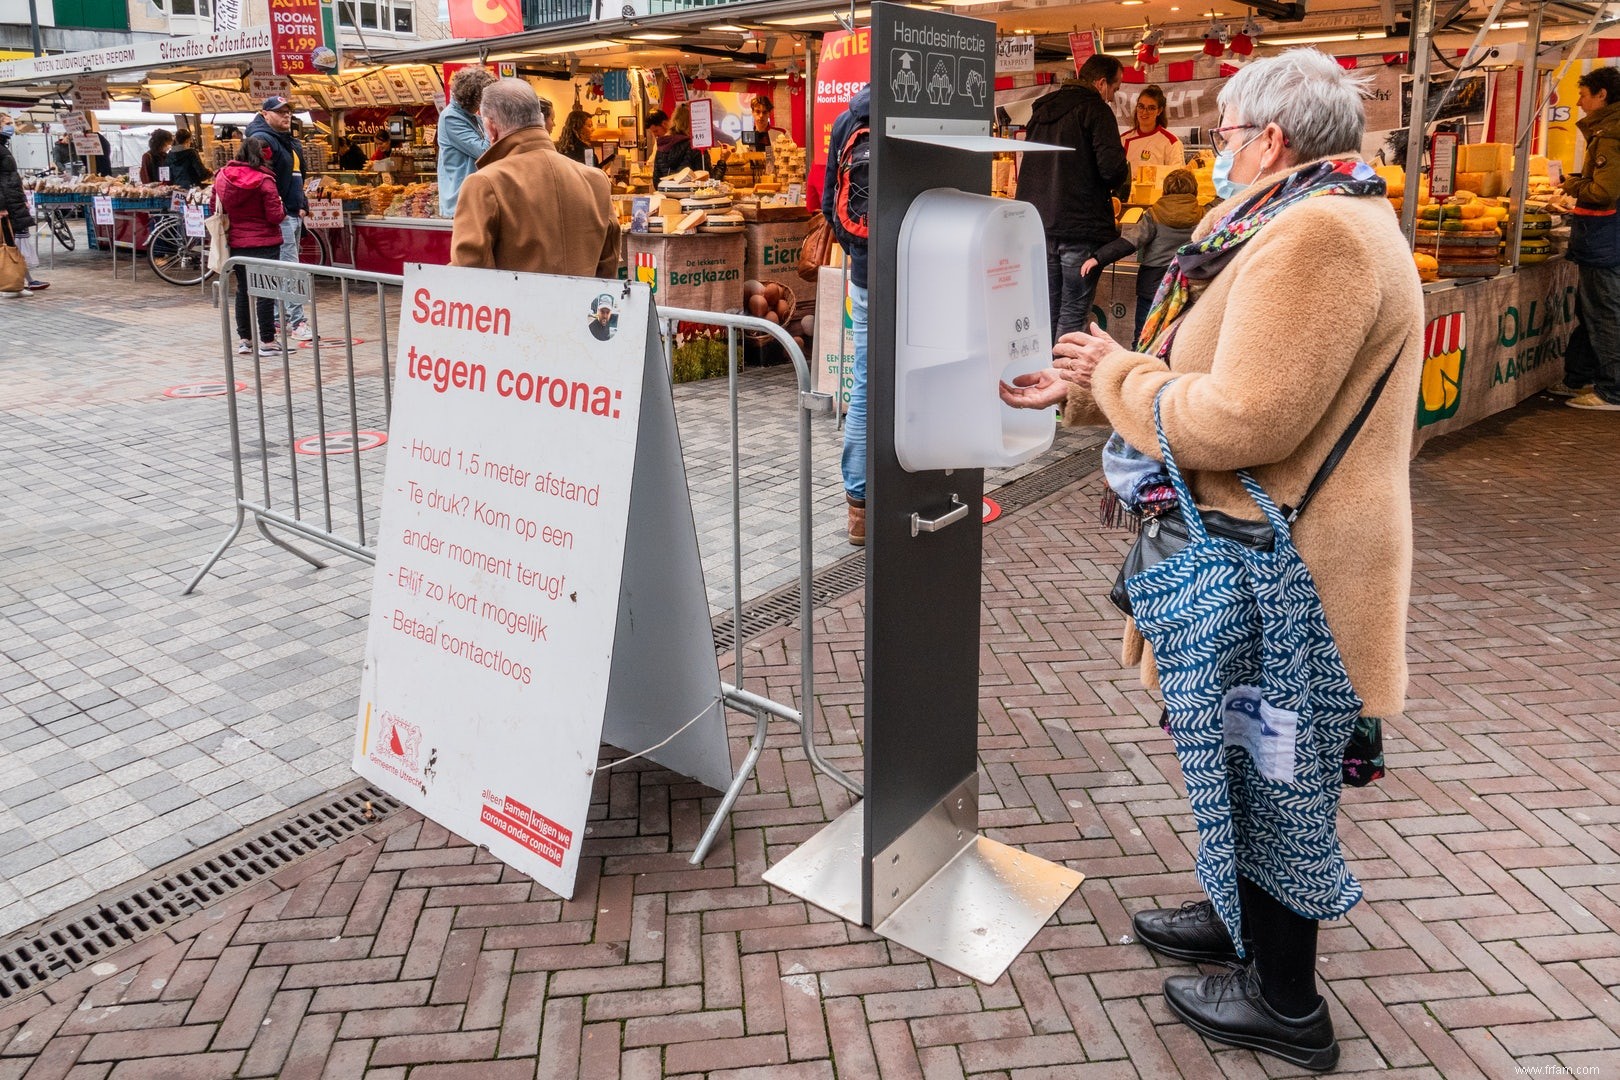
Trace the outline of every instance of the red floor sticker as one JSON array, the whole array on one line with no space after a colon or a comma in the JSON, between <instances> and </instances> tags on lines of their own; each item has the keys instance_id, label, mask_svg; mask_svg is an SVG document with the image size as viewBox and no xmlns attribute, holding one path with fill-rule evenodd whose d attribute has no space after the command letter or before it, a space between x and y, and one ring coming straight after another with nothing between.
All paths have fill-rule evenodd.
<instances>
[{"instance_id":1,"label":"red floor sticker","mask_svg":"<svg viewBox=\"0 0 1620 1080\"><path fill-rule=\"evenodd\" d=\"M307 436L294 441L294 451L299 454L314 456L330 456L350 454L376 448L387 442L386 433L374 431L336 432L327 434L323 441L321 436Z\"/></svg>"},{"instance_id":2,"label":"red floor sticker","mask_svg":"<svg viewBox=\"0 0 1620 1080\"><path fill-rule=\"evenodd\" d=\"M988 523L998 519L1002 512L1001 506L995 501L988 497L983 498L982 519L984 523Z\"/></svg>"},{"instance_id":3,"label":"red floor sticker","mask_svg":"<svg viewBox=\"0 0 1620 1080\"><path fill-rule=\"evenodd\" d=\"M226 395L229 389L228 384L221 382L208 382L171 387L163 391L164 396L175 399L189 399L219 397ZM235 383L236 392L240 393L248 389L248 384L239 381Z\"/></svg>"}]
</instances>

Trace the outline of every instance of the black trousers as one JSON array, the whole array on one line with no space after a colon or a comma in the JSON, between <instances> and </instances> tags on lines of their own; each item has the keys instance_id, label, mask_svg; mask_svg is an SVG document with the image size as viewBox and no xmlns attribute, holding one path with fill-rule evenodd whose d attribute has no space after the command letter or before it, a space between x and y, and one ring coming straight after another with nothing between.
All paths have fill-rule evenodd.
<instances>
[{"instance_id":1,"label":"black trousers","mask_svg":"<svg viewBox=\"0 0 1620 1080\"><path fill-rule=\"evenodd\" d=\"M235 300L235 321L238 338L251 341L255 339L250 322L246 272L244 267L238 265L234 271L236 285ZM255 301L259 341L268 342L274 340L275 314L275 300L267 297L256 297ZM262 247L230 247L230 254L236 256L273 260L278 259L280 244Z\"/></svg>"}]
</instances>

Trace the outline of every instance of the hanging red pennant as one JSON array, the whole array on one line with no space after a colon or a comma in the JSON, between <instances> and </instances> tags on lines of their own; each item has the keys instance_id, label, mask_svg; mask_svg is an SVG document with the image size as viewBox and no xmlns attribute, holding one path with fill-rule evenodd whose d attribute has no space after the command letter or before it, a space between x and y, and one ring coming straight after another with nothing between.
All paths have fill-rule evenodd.
<instances>
[{"instance_id":1,"label":"hanging red pennant","mask_svg":"<svg viewBox=\"0 0 1620 1080\"><path fill-rule=\"evenodd\" d=\"M1172 82L1191 81L1195 76L1195 62L1191 60L1177 62L1172 62L1167 65L1167 80Z\"/></svg>"},{"instance_id":2,"label":"hanging red pennant","mask_svg":"<svg viewBox=\"0 0 1620 1080\"><path fill-rule=\"evenodd\" d=\"M1122 69L1122 81L1125 83L1140 84L1144 84L1148 81L1145 72L1134 67L1127 67Z\"/></svg>"},{"instance_id":3,"label":"hanging red pennant","mask_svg":"<svg viewBox=\"0 0 1620 1080\"><path fill-rule=\"evenodd\" d=\"M1241 66L1237 64L1224 62L1219 65L1218 75L1222 78L1228 78L1235 74L1241 70Z\"/></svg>"},{"instance_id":4,"label":"hanging red pennant","mask_svg":"<svg viewBox=\"0 0 1620 1080\"><path fill-rule=\"evenodd\" d=\"M1404 66L1408 64L1407 53L1403 52L1383 54L1383 60L1386 66Z\"/></svg>"},{"instance_id":5,"label":"hanging red pennant","mask_svg":"<svg viewBox=\"0 0 1620 1080\"><path fill-rule=\"evenodd\" d=\"M1358 58L1354 57L1338 57L1337 60L1341 67L1347 70L1355 70L1358 66Z\"/></svg>"},{"instance_id":6,"label":"hanging red pennant","mask_svg":"<svg viewBox=\"0 0 1620 1080\"><path fill-rule=\"evenodd\" d=\"M1605 58L1620 57L1620 39L1609 39L1599 38L1597 42L1599 58Z\"/></svg>"}]
</instances>

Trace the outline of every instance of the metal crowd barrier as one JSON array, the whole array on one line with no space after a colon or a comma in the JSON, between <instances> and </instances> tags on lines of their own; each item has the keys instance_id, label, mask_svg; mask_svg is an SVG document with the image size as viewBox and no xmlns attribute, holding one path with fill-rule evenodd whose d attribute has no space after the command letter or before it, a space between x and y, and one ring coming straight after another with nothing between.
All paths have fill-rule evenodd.
<instances>
[{"instance_id":1,"label":"metal crowd barrier","mask_svg":"<svg viewBox=\"0 0 1620 1080\"><path fill-rule=\"evenodd\" d=\"M326 405L328 358L338 352L349 437L359 439L365 422L385 434L391 414L392 359L389 338L389 287L403 287L402 276L235 257L220 266L219 293L235 514L233 526L184 590L189 595L240 535L249 517L264 538L320 569L326 564L271 531L276 528L312 544L374 564L375 552L368 528L368 499L381 497L381 463L367 471L357 444L334 450ZM722 327L727 331L732 503L732 647L735 684L721 683L726 706L754 717L756 728L743 762L690 860L695 866L706 856L761 755L772 716L798 726L801 746L811 766L859 797L863 789L821 755L814 742L812 473L811 468L811 414L833 410L833 396L814 392L812 373L802 351L780 325L750 316L675 308L657 309L669 370L677 322ZM764 333L781 345L793 364L798 383L799 559L802 711L746 690L743 685L741 484L738 335L743 332ZM307 349L290 337L286 318L280 317L273 357L260 356L256 299L269 297L283 313L288 302L302 304L314 336ZM354 299L367 291L375 293L377 317L376 373L357 366ZM240 267L247 275L254 352L248 365L235 354L234 273ZM322 338L320 284L337 286L342 338ZM294 382L313 379L312 433L299 439ZM334 454L351 458L345 476L336 478L328 460ZM288 441L285 456L270 454L271 430ZM244 412L256 443L243 441ZM318 452L299 455L299 445L314 445ZM268 384L280 379L279 396ZM372 389L364 410L360 401Z\"/></svg>"}]
</instances>

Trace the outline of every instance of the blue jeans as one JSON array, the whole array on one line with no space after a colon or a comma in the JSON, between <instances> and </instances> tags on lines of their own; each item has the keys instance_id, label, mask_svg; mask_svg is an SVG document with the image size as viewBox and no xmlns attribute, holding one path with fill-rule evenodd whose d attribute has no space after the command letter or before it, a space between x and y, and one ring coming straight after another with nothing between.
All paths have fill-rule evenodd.
<instances>
[{"instance_id":1,"label":"blue jeans","mask_svg":"<svg viewBox=\"0 0 1620 1080\"><path fill-rule=\"evenodd\" d=\"M1578 325L1571 335L1565 353L1565 384L1572 387L1593 385L1598 396L1609 403L1620 404L1620 269L1580 266L1575 308Z\"/></svg>"},{"instance_id":2,"label":"blue jeans","mask_svg":"<svg viewBox=\"0 0 1620 1080\"><path fill-rule=\"evenodd\" d=\"M282 221L280 227L282 238L278 257L280 262L300 263L300 231L301 219L295 214L290 213ZM305 320L302 305L294 303L284 304L286 315L286 325L290 328Z\"/></svg>"},{"instance_id":3,"label":"blue jeans","mask_svg":"<svg viewBox=\"0 0 1620 1080\"><path fill-rule=\"evenodd\" d=\"M1081 266L1096 253L1101 245L1085 242L1048 239L1046 244L1050 308L1054 342L1065 333L1088 328L1092 320L1092 304L1101 271L1083 277L1080 273Z\"/></svg>"},{"instance_id":4,"label":"blue jeans","mask_svg":"<svg viewBox=\"0 0 1620 1080\"><path fill-rule=\"evenodd\" d=\"M866 420L868 309L868 290L852 283L849 287L854 340L854 355L851 386L844 427L841 467L844 488L849 497L864 501L866 492L867 462L867 427Z\"/></svg>"}]
</instances>

